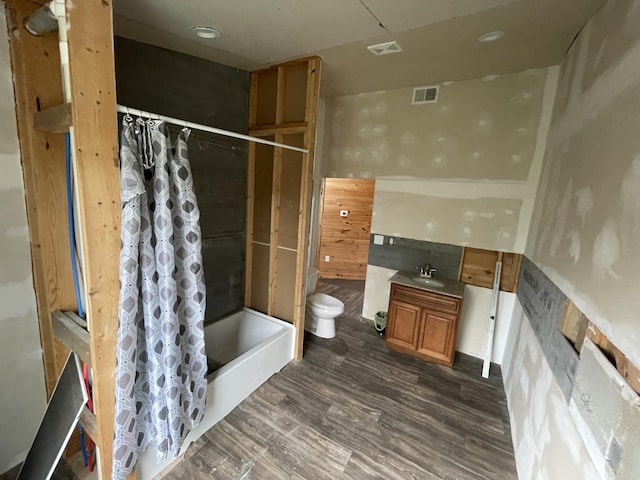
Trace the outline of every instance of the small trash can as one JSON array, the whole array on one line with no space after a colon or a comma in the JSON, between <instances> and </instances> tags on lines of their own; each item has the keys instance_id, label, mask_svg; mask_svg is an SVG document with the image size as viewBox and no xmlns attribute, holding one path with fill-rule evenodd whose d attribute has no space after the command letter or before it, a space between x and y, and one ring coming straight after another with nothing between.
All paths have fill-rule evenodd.
<instances>
[{"instance_id":1,"label":"small trash can","mask_svg":"<svg viewBox=\"0 0 640 480\"><path fill-rule=\"evenodd\" d=\"M380 311L376 313L375 318L375 322L374 320L375 327L379 335L383 336L385 333L385 331L387 323L387 312L383 311Z\"/></svg>"}]
</instances>

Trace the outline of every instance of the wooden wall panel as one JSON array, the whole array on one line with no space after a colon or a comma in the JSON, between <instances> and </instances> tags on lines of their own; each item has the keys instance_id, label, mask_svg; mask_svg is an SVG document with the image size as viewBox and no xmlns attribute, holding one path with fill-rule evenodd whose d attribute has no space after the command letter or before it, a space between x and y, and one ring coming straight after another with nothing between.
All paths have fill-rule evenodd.
<instances>
[{"instance_id":1,"label":"wooden wall panel","mask_svg":"<svg viewBox=\"0 0 640 480\"><path fill-rule=\"evenodd\" d=\"M495 265L502 252L502 266L500 290L507 292L515 292L520 268L521 258L520 254L487 250L465 247L461 262L460 281L472 285L491 289L493 286L493 278L495 274Z\"/></svg>"},{"instance_id":2,"label":"wooden wall panel","mask_svg":"<svg viewBox=\"0 0 640 480\"><path fill-rule=\"evenodd\" d=\"M361 179L325 179L323 190L323 202L320 226L319 271L320 278L334 278L365 279L369 248L369 241L375 184L375 180ZM349 210L347 218L340 217L340 210ZM331 259L328 263L324 260L327 256Z\"/></svg>"}]
</instances>

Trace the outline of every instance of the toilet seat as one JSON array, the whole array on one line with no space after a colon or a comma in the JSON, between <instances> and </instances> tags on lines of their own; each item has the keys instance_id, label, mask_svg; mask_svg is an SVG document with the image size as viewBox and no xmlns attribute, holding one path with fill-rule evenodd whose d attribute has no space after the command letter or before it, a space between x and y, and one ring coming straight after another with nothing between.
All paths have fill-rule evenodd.
<instances>
[{"instance_id":1,"label":"toilet seat","mask_svg":"<svg viewBox=\"0 0 640 480\"><path fill-rule=\"evenodd\" d=\"M317 293L309 297L307 304L321 312L327 314L340 315L344 310L344 303L336 298L326 294L321 293Z\"/></svg>"}]
</instances>

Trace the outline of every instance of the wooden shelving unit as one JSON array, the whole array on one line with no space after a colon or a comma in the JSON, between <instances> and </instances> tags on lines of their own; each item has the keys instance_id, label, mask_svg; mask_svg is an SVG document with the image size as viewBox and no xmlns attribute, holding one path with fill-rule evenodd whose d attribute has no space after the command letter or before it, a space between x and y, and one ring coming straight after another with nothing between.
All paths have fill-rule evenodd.
<instances>
[{"instance_id":1,"label":"wooden shelving unit","mask_svg":"<svg viewBox=\"0 0 640 480\"><path fill-rule=\"evenodd\" d=\"M283 143L308 149L308 153L302 154L283 149L251 144L249 150L245 305L273 316L292 322L296 328L295 359L300 360L302 356L306 294L306 278L310 217L312 174L316 135L316 124L319 90L320 58L313 57L290 62L252 73L250 88L250 134Z\"/></svg>"},{"instance_id":2,"label":"wooden shelving unit","mask_svg":"<svg viewBox=\"0 0 640 480\"><path fill-rule=\"evenodd\" d=\"M68 352L72 350L92 368L94 414L85 408L80 422L99 449L99 468L102 478L111 478L113 430L115 359L119 286L120 202L112 17L111 3L100 0L86 0L67 4L70 83L71 97L67 104L63 99L62 79L57 32L35 38L23 28L25 20L45 1L23 0L7 0L6 5L16 102L16 112L25 184L33 263L33 272L44 361L47 392L51 394ZM76 167L75 178L79 215L78 223L82 248L82 269L86 294L87 330L72 312L76 307L69 250L66 192L64 132L73 128L72 152Z\"/></svg>"}]
</instances>

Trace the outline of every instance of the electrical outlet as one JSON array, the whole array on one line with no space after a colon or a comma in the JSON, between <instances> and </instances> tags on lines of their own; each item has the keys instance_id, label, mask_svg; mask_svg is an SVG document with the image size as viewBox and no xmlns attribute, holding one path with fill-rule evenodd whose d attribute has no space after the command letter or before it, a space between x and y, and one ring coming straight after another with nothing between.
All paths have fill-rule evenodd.
<instances>
[{"instance_id":1,"label":"electrical outlet","mask_svg":"<svg viewBox=\"0 0 640 480\"><path fill-rule=\"evenodd\" d=\"M384 236L382 235L374 235L374 242L372 242L376 245L384 245Z\"/></svg>"},{"instance_id":2,"label":"electrical outlet","mask_svg":"<svg viewBox=\"0 0 640 480\"><path fill-rule=\"evenodd\" d=\"M330 257L331 256L327 255L325 257L325 263L331 262L330 261Z\"/></svg>"},{"instance_id":3,"label":"electrical outlet","mask_svg":"<svg viewBox=\"0 0 640 480\"><path fill-rule=\"evenodd\" d=\"M391 237L389 239L389 244L392 245L394 244L394 239L395 238Z\"/></svg>"}]
</instances>

